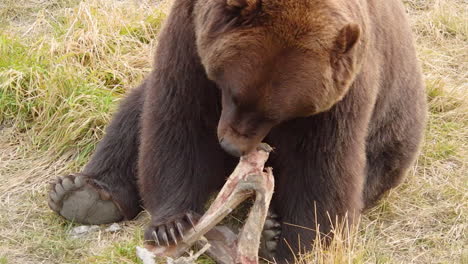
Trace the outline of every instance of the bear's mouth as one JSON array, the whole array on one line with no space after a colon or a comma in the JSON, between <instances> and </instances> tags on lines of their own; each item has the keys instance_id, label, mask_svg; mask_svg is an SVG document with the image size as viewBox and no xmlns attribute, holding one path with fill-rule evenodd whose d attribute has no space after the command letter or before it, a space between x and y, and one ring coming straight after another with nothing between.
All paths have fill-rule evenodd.
<instances>
[{"instance_id":1,"label":"bear's mouth","mask_svg":"<svg viewBox=\"0 0 468 264\"><path fill-rule=\"evenodd\" d=\"M247 154L256 149L256 148L264 139L270 131L273 125L261 123L252 133L240 133L234 128L229 125L225 126L221 123L218 126L218 135L219 143L223 150L229 154L235 157L240 157Z\"/></svg>"}]
</instances>

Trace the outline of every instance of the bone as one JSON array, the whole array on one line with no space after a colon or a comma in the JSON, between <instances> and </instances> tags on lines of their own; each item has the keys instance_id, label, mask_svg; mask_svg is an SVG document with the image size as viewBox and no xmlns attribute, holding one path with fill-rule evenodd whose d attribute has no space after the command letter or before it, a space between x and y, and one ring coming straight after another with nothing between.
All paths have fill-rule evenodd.
<instances>
[{"instance_id":1,"label":"bone","mask_svg":"<svg viewBox=\"0 0 468 264\"><path fill-rule=\"evenodd\" d=\"M240 162L230 176L215 200L207 211L193 227L188 230L176 245L166 247L162 246L146 245L146 248L153 252L156 256L179 257L189 250L191 246L196 244L202 247L207 243L211 245L207 250L207 254L214 258L217 263L225 264L242 263L258 263L258 251L262 232L274 188L274 180L271 167L264 169L264 165L272 148L266 144L261 144L256 150L240 158ZM245 200L255 194L255 202L241 231L238 236L224 226L215 226ZM191 221L191 216L187 216Z\"/></svg>"}]
</instances>

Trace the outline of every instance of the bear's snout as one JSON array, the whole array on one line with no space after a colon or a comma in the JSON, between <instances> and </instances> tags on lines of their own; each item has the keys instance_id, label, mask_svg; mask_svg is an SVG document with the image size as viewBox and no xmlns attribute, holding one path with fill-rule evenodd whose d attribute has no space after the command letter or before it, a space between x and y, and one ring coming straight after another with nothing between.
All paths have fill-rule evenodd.
<instances>
[{"instance_id":1,"label":"bear's snout","mask_svg":"<svg viewBox=\"0 0 468 264\"><path fill-rule=\"evenodd\" d=\"M228 153L233 156L238 157L242 156L253 150L262 142L273 126L273 123L249 120L251 118L226 118L226 115L222 115L221 120L219 121L217 134L220 146Z\"/></svg>"},{"instance_id":2,"label":"bear's snout","mask_svg":"<svg viewBox=\"0 0 468 264\"><path fill-rule=\"evenodd\" d=\"M239 157L246 154L255 148L260 142L263 138L260 139L255 136L251 135L243 134L230 125L224 123L223 121L218 124L218 138L220 146L229 154L236 157Z\"/></svg>"},{"instance_id":3,"label":"bear's snout","mask_svg":"<svg viewBox=\"0 0 468 264\"><path fill-rule=\"evenodd\" d=\"M220 144L223 149L224 150L229 154L233 156L238 157L242 156L245 153L241 149L230 141L223 138L222 137L219 141Z\"/></svg>"}]
</instances>

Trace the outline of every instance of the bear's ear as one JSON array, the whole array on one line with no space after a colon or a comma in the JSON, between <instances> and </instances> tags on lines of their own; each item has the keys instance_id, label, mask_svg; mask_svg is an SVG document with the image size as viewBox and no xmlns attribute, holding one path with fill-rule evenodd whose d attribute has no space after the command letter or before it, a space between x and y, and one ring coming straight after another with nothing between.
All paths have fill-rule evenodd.
<instances>
[{"instance_id":1,"label":"bear's ear","mask_svg":"<svg viewBox=\"0 0 468 264\"><path fill-rule=\"evenodd\" d=\"M356 24L348 24L341 29L335 41L334 46L332 53L331 63L334 70L334 74L333 78L337 86L341 89L347 89L357 73L357 69L358 57L356 52L354 52L357 43L358 43L361 33L360 27Z\"/></svg>"},{"instance_id":2,"label":"bear's ear","mask_svg":"<svg viewBox=\"0 0 468 264\"><path fill-rule=\"evenodd\" d=\"M348 24L341 29L335 42L335 51L339 54L345 54L349 52L356 44L358 41L360 37L361 31L359 25L355 24Z\"/></svg>"},{"instance_id":3,"label":"bear's ear","mask_svg":"<svg viewBox=\"0 0 468 264\"><path fill-rule=\"evenodd\" d=\"M260 4L260 0L226 0L226 4L228 8L229 9L235 11L239 11L240 15L245 16L252 14L255 11L259 8Z\"/></svg>"}]
</instances>

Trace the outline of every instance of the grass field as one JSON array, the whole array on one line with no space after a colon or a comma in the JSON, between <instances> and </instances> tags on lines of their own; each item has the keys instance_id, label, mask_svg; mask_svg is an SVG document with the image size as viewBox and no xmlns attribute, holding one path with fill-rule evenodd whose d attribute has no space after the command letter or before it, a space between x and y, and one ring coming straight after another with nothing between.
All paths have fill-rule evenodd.
<instances>
[{"instance_id":1,"label":"grass field","mask_svg":"<svg viewBox=\"0 0 468 264\"><path fill-rule=\"evenodd\" d=\"M92 152L122 95L141 81L151 68L156 37L168 8L167 2L136 0L91 0L81 2L77 0L1 0L0 8L0 264L11 263L137 263L134 246L142 244L142 230L149 217L144 213L134 221L122 224L123 230L113 233L99 231L79 239L70 238L68 231L74 226L52 213L46 204L47 184L50 179L80 169ZM424 71L429 103L429 119L421 156L403 184L392 192L375 208L362 217L358 231L342 242L339 238L329 250L317 248L306 258L309 262L328 263L468 263L468 172L468 3L463 0L407 0L405 4L410 15L417 42L418 52Z\"/></svg>"}]
</instances>

